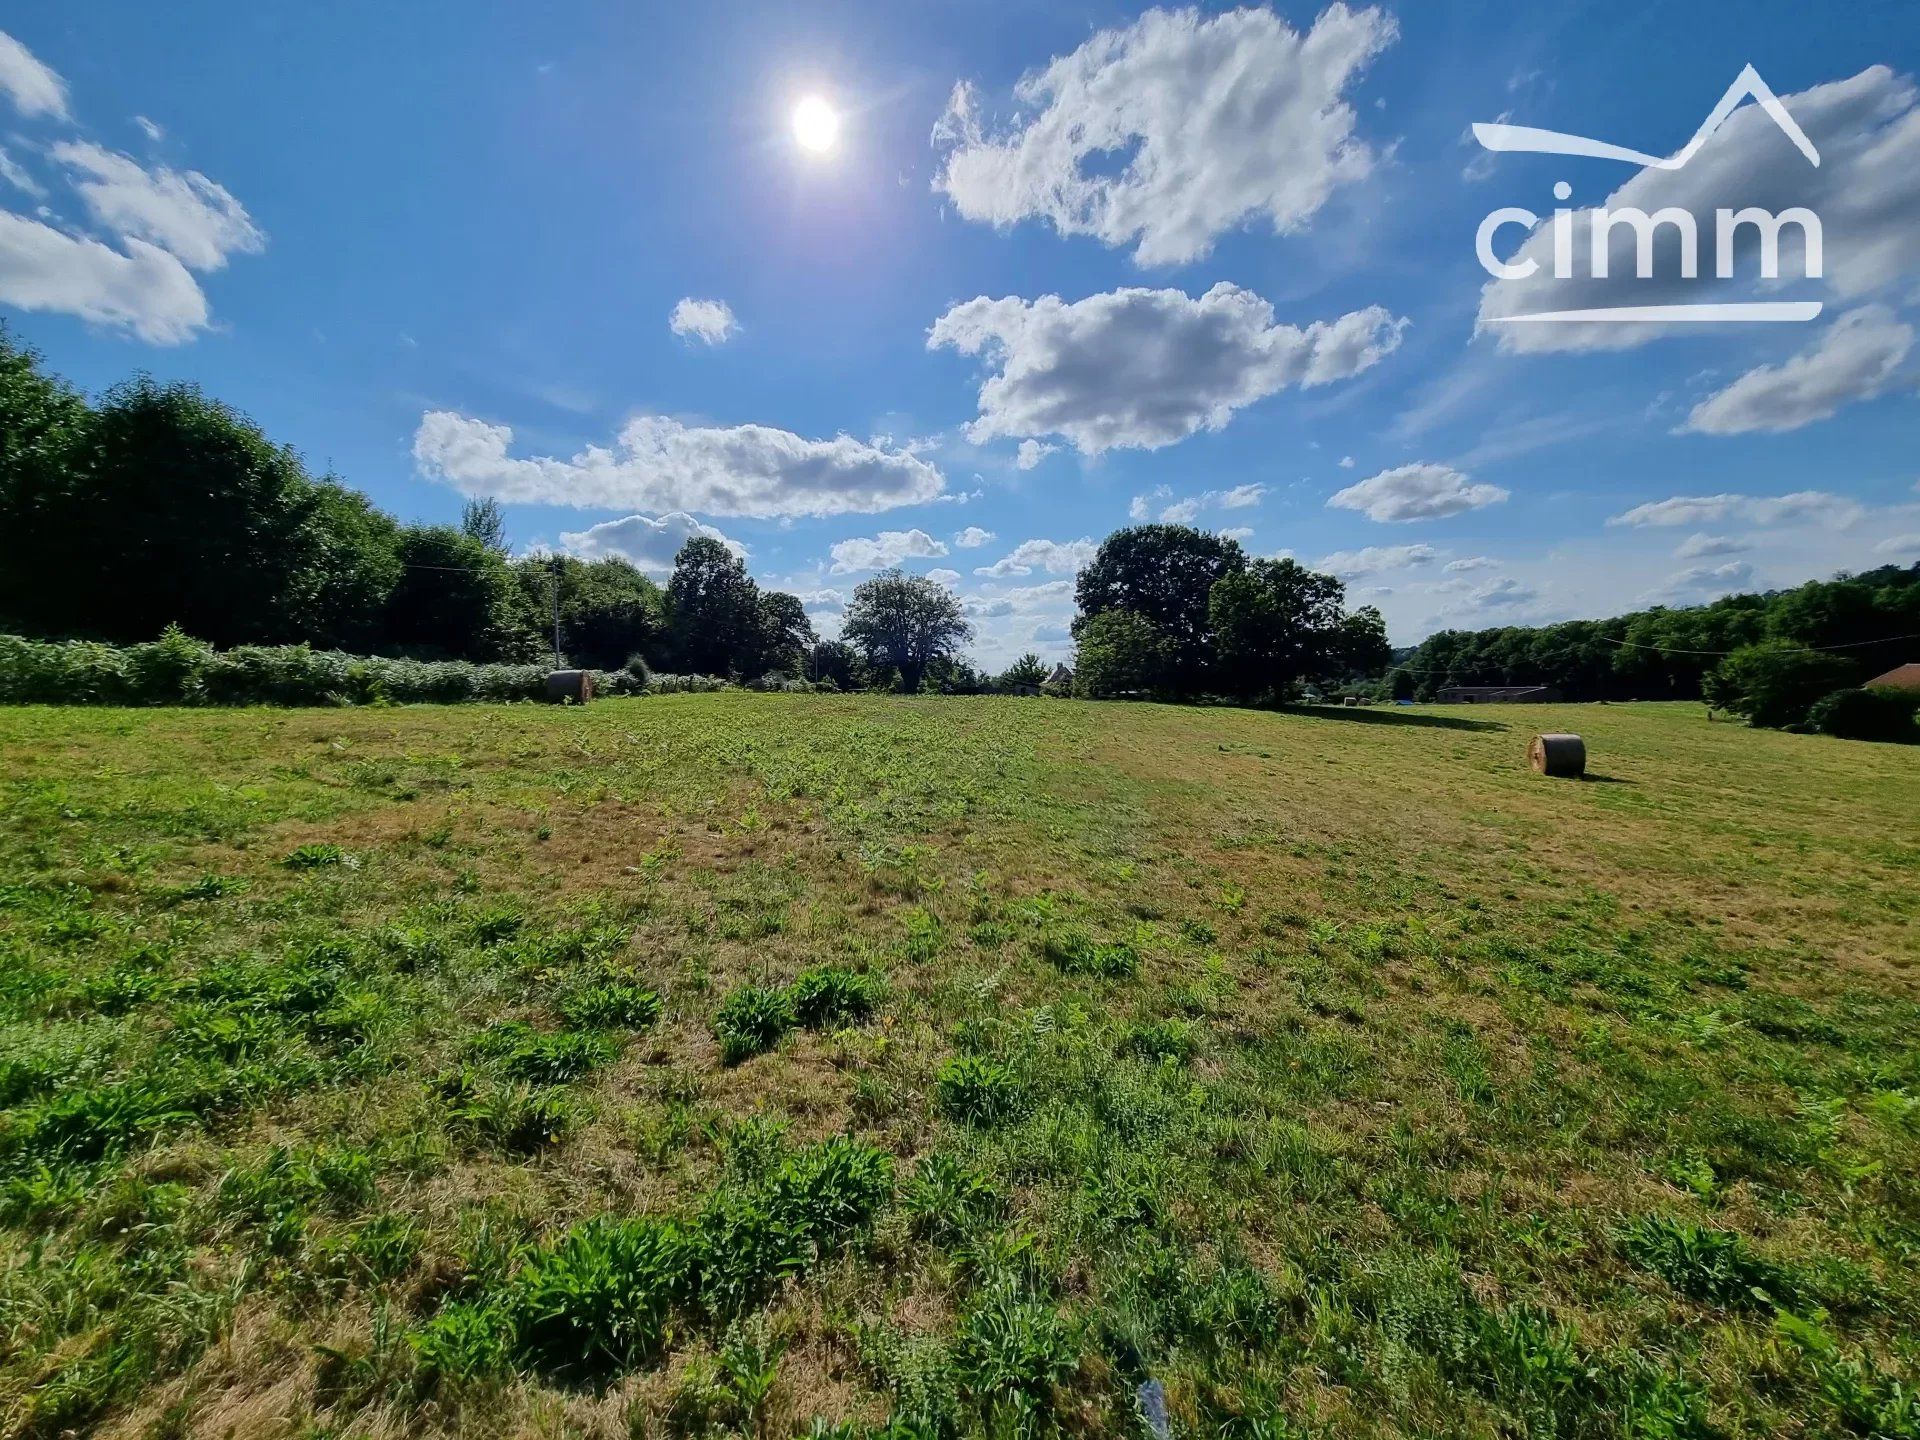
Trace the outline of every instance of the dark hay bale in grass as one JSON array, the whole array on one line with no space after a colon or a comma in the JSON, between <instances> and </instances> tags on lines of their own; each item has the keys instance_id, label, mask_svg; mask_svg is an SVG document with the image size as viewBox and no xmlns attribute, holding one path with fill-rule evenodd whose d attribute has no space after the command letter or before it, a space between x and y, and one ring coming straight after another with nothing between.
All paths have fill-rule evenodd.
<instances>
[{"instance_id":1,"label":"dark hay bale in grass","mask_svg":"<svg viewBox=\"0 0 1920 1440\"><path fill-rule=\"evenodd\" d=\"M1581 736L1565 733L1548 733L1534 736L1529 746L1528 755L1529 764L1537 772L1551 776L1577 778L1583 776L1586 765L1586 749Z\"/></svg>"}]
</instances>

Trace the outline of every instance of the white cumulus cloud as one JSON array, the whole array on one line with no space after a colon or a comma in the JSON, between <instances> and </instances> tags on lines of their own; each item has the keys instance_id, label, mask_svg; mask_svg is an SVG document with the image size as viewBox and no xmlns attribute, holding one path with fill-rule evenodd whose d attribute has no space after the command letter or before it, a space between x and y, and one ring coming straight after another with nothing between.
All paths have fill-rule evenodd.
<instances>
[{"instance_id":1,"label":"white cumulus cloud","mask_svg":"<svg viewBox=\"0 0 1920 1440\"><path fill-rule=\"evenodd\" d=\"M1876 397L1891 386L1913 343L1914 330L1881 305L1868 305L1841 316L1811 346L1778 366L1760 365L1693 407L1682 429L1715 434L1788 431L1831 416L1844 404Z\"/></svg>"},{"instance_id":2,"label":"white cumulus cloud","mask_svg":"<svg viewBox=\"0 0 1920 1440\"><path fill-rule=\"evenodd\" d=\"M841 435L829 440L811 440L781 429L751 424L728 427L691 426L665 416L641 416L627 422L612 447L591 446L569 459L511 456L512 429L444 410L423 414L412 449L421 473L468 494L510 501L594 508L669 510L759 518L775 518L875 512L936 499L945 486L938 468L905 451L884 449Z\"/></svg>"},{"instance_id":3,"label":"white cumulus cloud","mask_svg":"<svg viewBox=\"0 0 1920 1440\"><path fill-rule=\"evenodd\" d=\"M959 584L962 578L959 572L946 568L936 568L926 571L926 578L937 583L951 588Z\"/></svg>"},{"instance_id":4,"label":"white cumulus cloud","mask_svg":"<svg viewBox=\"0 0 1920 1440\"><path fill-rule=\"evenodd\" d=\"M979 100L971 85L959 83L933 136L946 155L935 185L967 219L1005 226L1027 219L1044 219L1063 235L1092 235L1111 247L1132 244L1139 265L1185 263L1205 256L1219 234L1262 217L1277 235L1298 231L1337 188L1365 178L1375 163L1374 151L1356 134L1355 112L1347 97L1368 62L1396 37L1395 21L1381 10L1335 3L1302 35L1268 9L1244 9L1206 18L1197 9L1149 11L1128 27L1101 31L1076 50L1024 78L1014 91L1020 114L1005 131L991 132L981 123Z\"/></svg>"},{"instance_id":5,"label":"white cumulus cloud","mask_svg":"<svg viewBox=\"0 0 1920 1440\"><path fill-rule=\"evenodd\" d=\"M1345 580L1367 577L1383 572L1421 567L1430 564L1442 553L1426 543L1392 546L1369 546L1354 550L1334 552L1324 556L1312 567L1316 570Z\"/></svg>"},{"instance_id":6,"label":"white cumulus cloud","mask_svg":"<svg viewBox=\"0 0 1920 1440\"><path fill-rule=\"evenodd\" d=\"M1016 467L1023 471L1035 469L1046 456L1056 452L1059 446L1030 439L1021 440L1016 453Z\"/></svg>"},{"instance_id":7,"label":"white cumulus cloud","mask_svg":"<svg viewBox=\"0 0 1920 1440\"><path fill-rule=\"evenodd\" d=\"M730 338L739 328L734 314L724 301L685 297L678 301L669 317L670 331L681 338L697 339L708 345L718 345Z\"/></svg>"},{"instance_id":8,"label":"white cumulus cloud","mask_svg":"<svg viewBox=\"0 0 1920 1440\"><path fill-rule=\"evenodd\" d=\"M1920 533L1895 535L1887 538L1874 545L1875 554L1899 558L1920 557Z\"/></svg>"},{"instance_id":9,"label":"white cumulus cloud","mask_svg":"<svg viewBox=\"0 0 1920 1440\"><path fill-rule=\"evenodd\" d=\"M37 58L19 41L5 32L0 32L0 93L4 93L23 116L64 120L69 118L66 87L62 78Z\"/></svg>"},{"instance_id":10,"label":"white cumulus cloud","mask_svg":"<svg viewBox=\"0 0 1920 1440\"><path fill-rule=\"evenodd\" d=\"M1444 568L1448 573L1463 573L1496 567L1498 562L1488 556L1472 556L1454 560L1446 564Z\"/></svg>"},{"instance_id":11,"label":"white cumulus cloud","mask_svg":"<svg viewBox=\"0 0 1920 1440\"><path fill-rule=\"evenodd\" d=\"M1444 518L1505 501L1511 492L1491 484L1475 482L1450 466L1428 463L1416 463L1389 469L1337 492L1326 501L1328 507L1359 511L1375 522L1392 523Z\"/></svg>"},{"instance_id":12,"label":"white cumulus cloud","mask_svg":"<svg viewBox=\"0 0 1920 1440\"><path fill-rule=\"evenodd\" d=\"M850 538L830 546L831 573L836 575L889 568L908 558L936 558L949 554L947 545L919 528L902 531L883 531L870 538Z\"/></svg>"},{"instance_id":13,"label":"white cumulus cloud","mask_svg":"<svg viewBox=\"0 0 1920 1440\"><path fill-rule=\"evenodd\" d=\"M1692 559L1746 552L1752 547L1749 542L1733 537L1696 532L1681 543L1673 552L1676 559Z\"/></svg>"},{"instance_id":14,"label":"white cumulus cloud","mask_svg":"<svg viewBox=\"0 0 1920 1440\"><path fill-rule=\"evenodd\" d=\"M1730 492L1707 496L1677 496L1636 506L1607 520L1609 526L1646 526L1663 527L1736 521L1761 526L1803 521L1836 526L1851 524L1863 513L1858 503L1828 492L1804 491L1777 497L1755 497Z\"/></svg>"},{"instance_id":15,"label":"white cumulus cloud","mask_svg":"<svg viewBox=\"0 0 1920 1440\"><path fill-rule=\"evenodd\" d=\"M1052 574L1075 574L1091 561L1098 548L1094 541L1084 537L1076 541L1060 542L1043 539L1031 539L1023 542L994 565L975 568L975 575L998 577L1013 575L1025 576L1039 570Z\"/></svg>"},{"instance_id":16,"label":"white cumulus cloud","mask_svg":"<svg viewBox=\"0 0 1920 1440\"><path fill-rule=\"evenodd\" d=\"M614 557L626 559L642 572L657 579L671 574L676 554L689 539L703 537L719 540L735 555L745 557L745 547L715 528L704 524L685 512L673 512L654 518L638 514L596 524L583 531L561 533L559 546L564 552L586 560Z\"/></svg>"},{"instance_id":17,"label":"white cumulus cloud","mask_svg":"<svg viewBox=\"0 0 1920 1440\"><path fill-rule=\"evenodd\" d=\"M149 170L130 157L89 142L62 142L51 149L53 159L69 168L73 185L96 222L122 236L146 241L166 249L192 270L211 271L223 268L230 253L259 254L267 240L238 200L222 186L196 171L179 172L163 167Z\"/></svg>"},{"instance_id":18,"label":"white cumulus cloud","mask_svg":"<svg viewBox=\"0 0 1920 1440\"><path fill-rule=\"evenodd\" d=\"M953 543L957 548L966 549L978 548L987 544L996 538L995 533L978 526L968 526L953 537Z\"/></svg>"},{"instance_id":19,"label":"white cumulus cloud","mask_svg":"<svg viewBox=\"0 0 1920 1440\"><path fill-rule=\"evenodd\" d=\"M126 240L121 251L93 239L71 235L35 220L0 210L0 302L30 311L51 311L75 315L90 322L126 331L152 344L182 344L209 323L208 303L194 278L172 253L136 238Z\"/></svg>"},{"instance_id":20,"label":"white cumulus cloud","mask_svg":"<svg viewBox=\"0 0 1920 1440\"><path fill-rule=\"evenodd\" d=\"M1378 305L1301 327L1276 323L1272 304L1252 292L1222 281L1196 300L1180 290L1129 288L1067 302L1052 294L1037 299L977 297L952 307L931 326L927 346L986 356L991 372L979 388L979 417L965 428L971 440L1059 435L1090 456L1112 448L1157 449L1228 422L1235 411L1287 388L1316 386L1358 375L1397 347L1406 324Z\"/></svg>"}]
</instances>

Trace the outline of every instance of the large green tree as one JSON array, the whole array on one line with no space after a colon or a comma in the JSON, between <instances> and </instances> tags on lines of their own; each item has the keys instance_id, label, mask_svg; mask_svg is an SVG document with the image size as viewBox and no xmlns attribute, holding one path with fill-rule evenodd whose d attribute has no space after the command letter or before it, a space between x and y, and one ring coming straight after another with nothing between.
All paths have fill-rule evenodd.
<instances>
[{"instance_id":1,"label":"large green tree","mask_svg":"<svg viewBox=\"0 0 1920 1440\"><path fill-rule=\"evenodd\" d=\"M1095 699L1159 696L1170 689L1177 651L1169 636L1147 616L1128 609L1111 609L1087 618L1077 631L1073 689L1078 696Z\"/></svg>"},{"instance_id":2,"label":"large green tree","mask_svg":"<svg viewBox=\"0 0 1920 1440\"><path fill-rule=\"evenodd\" d=\"M608 670L620 668L636 653L651 663L659 657L666 602L662 588L621 557L606 557L588 562L577 558L535 555L513 562L512 571L518 590L520 624L532 634L541 653L551 655L556 587L562 657L570 664Z\"/></svg>"},{"instance_id":3,"label":"large green tree","mask_svg":"<svg viewBox=\"0 0 1920 1440\"><path fill-rule=\"evenodd\" d=\"M918 693L931 662L956 659L958 648L972 639L973 632L954 593L939 582L894 568L882 572L856 588L847 608L842 637L862 652L869 666L897 668L905 693Z\"/></svg>"},{"instance_id":4,"label":"large green tree","mask_svg":"<svg viewBox=\"0 0 1920 1440\"><path fill-rule=\"evenodd\" d=\"M743 657L757 657L762 636L762 616L759 591L740 560L720 541L704 535L687 540L676 557L675 569L667 587L669 646L673 662L684 672L721 675L740 672Z\"/></svg>"},{"instance_id":5,"label":"large green tree","mask_svg":"<svg viewBox=\"0 0 1920 1440\"><path fill-rule=\"evenodd\" d=\"M327 536L328 521L339 511L290 449L272 444L256 425L193 387L139 377L107 392L57 474L44 475L7 539L20 591L15 601L35 628L123 641L149 640L170 622L219 645L304 638L328 576L360 566Z\"/></svg>"},{"instance_id":6,"label":"large green tree","mask_svg":"<svg viewBox=\"0 0 1920 1440\"><path fill-rule=\"evenodd\" d=\"M1268 695L1283 697L1300 681L1326 681L1352 673L1376 672L1390 654L1379 613L1369 608L1350 616L1344 610L1345 592L1340 580L1287 559L1256 559L1244 569L1222 576L1212 587L1209 613L1217 651L1216 679L1224 691L1246 698Z\"/></svg>"},{"instance_id":7,"label":"large green tree","mask_svg":"<svg viewBox=\"0 0 1920 1440\"><path fill-rule=\"evenodd\" d=\"M424 659L530 660L538 657L538 646L525 627L519 595L505 559L478 540L453 526L406 527L399 532L396 549L403 573L388 598L385 621L388 648Z\"/></svg>"},{"instance_id":8,"label":"large green tree","mask_svg":"<svg viewBox=\"0 0 1920 1440\"><path fill-rule=\"evenodd\" d=\"M65 509L70 492L78 481L90 411L84 399L64 382L43 372L38 354L17 344L0 324L0 622L15 629L60 630L57 600L62 581L45 540L59 528L51 512Z\"/></svg>"},{"instance_id":9,"label":"large green tree","mask_svg":"<svg viewBox=\"0 0 1920 1440\"><path fill-rule=\"evenodd\" d=\"M1172 648L1167 684L1178 693L1191 694L1203 689L1215 655L1210 595L1217 580L1245 569L1246 557L1237 541L1182 525L1149 524L1122 529L1108 536L1075 582L1079 613L1075 631L1093 617L1115 609L1129 611L1150 620Z\"/></svg>"}]
</instances>

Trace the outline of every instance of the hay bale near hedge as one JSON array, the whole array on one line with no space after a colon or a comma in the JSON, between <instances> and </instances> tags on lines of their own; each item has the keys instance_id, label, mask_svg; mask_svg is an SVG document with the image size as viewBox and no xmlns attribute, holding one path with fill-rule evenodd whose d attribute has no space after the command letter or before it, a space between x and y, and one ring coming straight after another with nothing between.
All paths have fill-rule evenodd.
<instances>
[{"instance_id":1,"label":"hay bale near hedge","mask_svg":"<svg viewBox=\"0 0 1920 1440\"><path fill-rule=\"evenodd\" d=\"M589 670L570 669L551 671L545 678L545 695L548 700L555 703L584 704L592 700L594 693L594 674Z\"/></svg>"},{"instance_id":2,"label":"hay bale near hedge","mask_svg":"<svg viewBox=\"0 0 1920 1440\"><path fill-rule=\"evenodd\" d=\"M1548 733L1534 736L1528 748L1529 763L1536 772L1554 777L1577 778L1583 776L1586 764L1586 748L1581 737L1570 733Z\"/></svg>"}]
</instances>

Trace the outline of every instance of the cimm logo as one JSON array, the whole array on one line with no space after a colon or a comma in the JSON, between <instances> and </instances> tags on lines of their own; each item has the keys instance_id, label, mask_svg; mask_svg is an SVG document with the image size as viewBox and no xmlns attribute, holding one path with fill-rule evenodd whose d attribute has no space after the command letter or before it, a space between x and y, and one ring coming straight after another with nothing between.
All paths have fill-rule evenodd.
<instances>
[{"instance_id":1,"label":"cimm logo","mask_svg":"<svg viewBox=\"0 0 1920 1440\"><path fill-rule=\"evenodd\" d=\"M1700 224L1691 210L1672 205L1649 213L1635 205L1611 209L1604 205L1581 212L1557 207L1550 221L1554 280L1610 279L1613 233L1622 226L1633 230L1634 279L1654 279L1656 233L1667 225L1678 235L1680 279L1700 277ZM1821 164L1818 151L1754 68L1747 65L1688 143L1672 156L1658 157L1587 137L1504 123L1475 123L1471 128L1480 145L1489 151L1541 153L1615 160L1662 171L1681 171L1745 100L1753 98L1813 168ZM1610 305L1599 307L1535 311L1486 317L1496 323L1564 321L1631 323L1662 322L1785 322L1813 320L1822 310L1819 301L1754 301ZM1761 279L1779 280L1781 230L1790 224L1799 228L1806 278L1822 277L1823 234L1819 215L1801 206L1778 212L1751 207L1716 209L1713 239L1715 278L1733 277L1736 242L1743 226L1757 231ZM1541 270L1540 260L1524 254L1504 263L1493 252L1493 238L1505 225L1522 225L1531 234L1541 217L1522 207L1505 207L1488 214L1476 233L1476 253L1484 269L1497 280L1527 280ZM1587 223L1586 269L1576 267L1578 221ZM1555 200L1569 200L1572 187L1563 179L1552 187Z\"/></svg>"}]
</instances>

